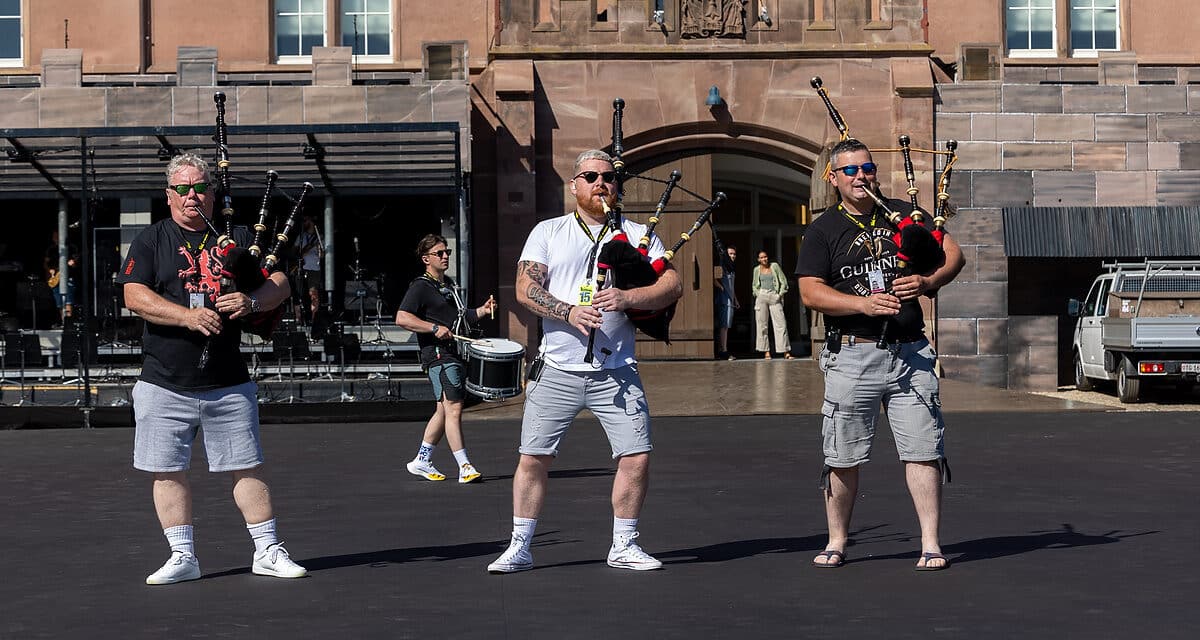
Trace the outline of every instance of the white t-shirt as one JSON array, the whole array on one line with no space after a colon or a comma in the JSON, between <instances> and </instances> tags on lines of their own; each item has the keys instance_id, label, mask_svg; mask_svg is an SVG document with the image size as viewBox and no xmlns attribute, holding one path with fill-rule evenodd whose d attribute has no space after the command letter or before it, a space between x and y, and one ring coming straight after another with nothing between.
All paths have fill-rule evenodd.
<instances>
[{"instance_id":1,"label":"white t-shirt","mask_svg":"<svg viewBox=\"0 0 1200 640\"><path fill-rule=\"evenodd\" d=\"M587 280L588 258L594 243L582 230L573 212L541 222L531 231L519 260L539 263L547 266L546 290L557 299L578 305L581 288ZM557 369L571 371L590 371L597 368L612 369L635 363L635 327L623 312L603 312L603 323L596 333L593 364L583 362L589 337L564 321L554 318L543 318L543 336L541 348L547 362ZM622 227L631 243L638 243L647 226L622 218ZM650 261L656 259L666 252L658 236L652 235L648 249ZM588 225L593 238L603 225ZM610 229L604 236L605 245L615 234ZM607 348L612 352L606 358L601 350ZM594 287L595 268L593 259L592 271Z\"/></svg>"}]
</instances>

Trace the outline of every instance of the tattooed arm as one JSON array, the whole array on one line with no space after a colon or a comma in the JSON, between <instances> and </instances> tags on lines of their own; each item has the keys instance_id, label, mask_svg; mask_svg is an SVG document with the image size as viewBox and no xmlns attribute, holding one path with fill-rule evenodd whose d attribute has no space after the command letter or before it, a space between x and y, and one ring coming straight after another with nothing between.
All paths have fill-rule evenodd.
<instances>
[{"instance_id":1,"label":"tattooed arm","mask_svg":"<svg viewBox=\"0 0 1200 640\"><path fill-rule=\"evenodd\" d=\"M519 261L516 279L516 292L518 302L540 317L556 319L572 325L585 334L592 328L601 326L602 314L591 307L576 306L553 297L546 289L547 273L546 265L532 261Z\"/></svg>"}]
</instances>

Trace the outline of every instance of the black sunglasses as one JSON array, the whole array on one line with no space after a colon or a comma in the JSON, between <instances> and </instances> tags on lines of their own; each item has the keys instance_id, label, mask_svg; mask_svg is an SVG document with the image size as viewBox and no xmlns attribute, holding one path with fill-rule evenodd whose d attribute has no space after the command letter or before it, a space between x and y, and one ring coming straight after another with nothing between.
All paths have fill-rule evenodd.
<instances>
[{"instance_id":1,"label":"black sunglasses","mask_svg":"<svg viewBox=\"0 0 1200 640\"><path fill-rule=\"evenodd\" d=\"M205 182L198 182L200 183L169 185L169 188L175 191L179 196L186 196L192 189L198 194L203 194L206 192L209 185Z\"/></svg>"},{"instance_id":2,"label":"black sunglasses","mask_svg":"<svg viewBox=\"0 0 1200 640\"><path fill-rule=\"evenodd\" d=\"M833 171L841 171L845 176L852 177L858 174L860 168L865 174L872 175L876 174L877 170L877 165L872 162L868 162L861 165L846 165L842 167L834 169Z\"/></svg>"},{"instance_id":3,"label":"black sunglasses","mask_svg":"<svg viewBox=\"0 0 1200 640\"><path fill-rule=\"evenodd\" d=\"M440 258L448 258L452 253L452 249L444 249L442 250L430 252L424 255L431 256L436 256Z\"/></svg>"},{"instance_id":4,"label":"black sunglasses","mask_svg":"<svg viewBox=\"0 0 1200 640\"><path fill-rule=\"evenodd\" d=\"M598 177L602 178L605 183L613 183L615 179L616 175L615 171L595 172L597 171L587 171L577 174L575 178L583 177L588 184L595 183Z\"/></svg>"}]
</instances>

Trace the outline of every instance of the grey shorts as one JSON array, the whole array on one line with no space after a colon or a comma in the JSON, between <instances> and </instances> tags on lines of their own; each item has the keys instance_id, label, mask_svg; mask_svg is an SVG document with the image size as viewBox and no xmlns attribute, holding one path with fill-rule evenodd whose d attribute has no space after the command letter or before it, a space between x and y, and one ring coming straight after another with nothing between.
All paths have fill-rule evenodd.
<instances>
[{"instance_id":1,"label":"grey shorts","mask_svg":"<svg viewBox=\"0 0 1200 640\"><path fill-rule=\"evenodd\" d=\"M431 382L435 399L439 402L444 399L452 401L463 401L465 394L465 368L461 362L450 360L449 361L435 362L428 368L428 376Z\"/></svg>"},{"instance_id":2,"label":"grey shorts","mask_svg":"<svg viewBox=\"0 0 1200 640\"><path fill-rule=\"evenodd\" d=\"M819 364L826 377L822 429L825 464L837 468L852 467L869 461L874 434L881 406L885 409L900 459L906 462L934 461L944 457L944 427L939 391L939 382L934 371L936 355L927 339L897 345L895 351L877 348L872 340L851 345L843 344L839 354L831 354L827 348L821 351Z\"/></svg>"},{"instance_id":3,"label":"grey shorts","mask_svg":"<svg viewBox=\"0 0 1200 640\"><path fill-rule=\"evenodd\" d=\"M134 468L144 471L164 473L187 470L190 466L192 444L198 431L202 430L210 471L221 472L254 468L264 463L259 433L259 418L255 383L247 382L237 386L196 393L176 392L138 380L132 391L135 419Z\"/></svg>"},{"instance_id":4,"label":"grey shorts","mask_svg":"<svg viewBox=\"0 0 1200 640\"><path fill-rule=\"evenodd\" d=\"M589 372L573 372L558 370L547 364L538 380L527 385L519 453L527 455L557 455L559 445L571 423L582 409L587 408L598 418L607 435L613 458L652 451L649 409L636 365Z\"/></svg>"}]
</instances>

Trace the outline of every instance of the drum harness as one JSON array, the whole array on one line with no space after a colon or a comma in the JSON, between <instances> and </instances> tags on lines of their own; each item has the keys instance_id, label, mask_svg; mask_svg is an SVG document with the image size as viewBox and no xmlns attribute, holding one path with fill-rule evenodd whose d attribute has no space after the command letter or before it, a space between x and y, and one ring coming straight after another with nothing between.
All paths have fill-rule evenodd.
<instances>
[{"instance_id":1,"label":"drum harness","mask_svg":"<svg viewBox=\"0 0 1200 640\"><path fill-rule=\"evenodd\" d=\"M457 285L450 286L443 281L437 280L426 271L418 279L427 281L438 293L449 301L453 299L456 309L456 319L451 329L452 334L459 335L463 333L462 329L469 326L465 318L466 310L463 302L457 291ZM441 346L434 346L436 360L441 360L443 355Z\"/></svg>"}]
</instances>

